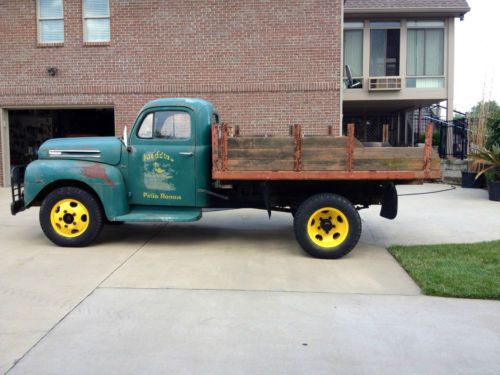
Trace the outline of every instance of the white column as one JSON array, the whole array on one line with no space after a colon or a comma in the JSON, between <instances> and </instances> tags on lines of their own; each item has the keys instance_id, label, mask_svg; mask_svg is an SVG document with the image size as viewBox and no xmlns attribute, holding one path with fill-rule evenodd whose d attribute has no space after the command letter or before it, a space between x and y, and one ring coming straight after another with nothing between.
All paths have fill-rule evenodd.
<instances>
[{"instance_id":1,"label":"white column","mask_svg":"<svg viewBox=\"0 0 500 375\"><path fill-rule=\"evenodd\" d=\"M447 34L448 44L446 60L447 62L447 70L446 74L447 80L446 79L447 87L447 121L452 121L454 114L453 110L454 104L454 65L455 43L455 18L449 18L447 24ZM452 128L448 128L448 132L447 137L448 141L447 144L447 153L451 154L453 150L453 144L452 140L453 130Z\"/></svg>"},{"instance_id":2,"label":"white column","mask_svg":"<svg viewBox=\"0 0 500 375\"><path fill-rule=\"evenodd\" d=\"M3 169L3 186L6 187L10 186L10 157L9 134L8 111L4 109L0 108L0 127L1 139L2 159L1 161Z\"/></svg>"}]
</instances>

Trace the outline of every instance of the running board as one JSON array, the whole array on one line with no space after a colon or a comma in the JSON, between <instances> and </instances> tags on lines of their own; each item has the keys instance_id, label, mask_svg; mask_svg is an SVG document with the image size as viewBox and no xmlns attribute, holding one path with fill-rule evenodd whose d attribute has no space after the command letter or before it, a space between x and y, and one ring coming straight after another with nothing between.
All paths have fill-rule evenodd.
<instances>
[{"instance_id":1,"label":"running board","mask_svg":"<svg viewBox=\"0 0 500 375\"><path fill-rule=\"evenodd\" d=\"M115 217L110 221L139 222L192 222L200 219L202 215L200 208L184 207L169 207L147 206L132 206L129 213Z\"/></svg>"}]
</instances>

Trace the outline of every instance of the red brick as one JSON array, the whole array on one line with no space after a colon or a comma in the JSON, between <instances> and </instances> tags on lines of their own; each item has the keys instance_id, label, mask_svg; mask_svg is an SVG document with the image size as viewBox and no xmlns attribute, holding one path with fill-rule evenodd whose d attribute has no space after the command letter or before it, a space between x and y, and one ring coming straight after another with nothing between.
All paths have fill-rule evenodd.
<instances>
[{"instance_id":1,"label":"red brick","mask_svg":"<svg viewBox=\"0 0 500 375\"><path fill-rule=\"evenodd\" d=\"M302 123L306 134L327 134L329 125L333 126L334 132L340 132L341 36L342 1L312 0L250 0L164 1L156 0L128 1L110 0L111 26L111 41L102 45L83 43L82 0L64 0L65 42L60 46L40 46L37 42L36 2L32 0L0 0L0 49L4 51L0 63L0 107L19 106L112 105L115 109L115 127L118 135L125 125L130 126L141 106L151 99L176 96L201 97L214 102L225 122L240 126L241 134L288 134L289 124ZM58 68L57 77L50 77L45 70L53 65ZM0 164L0 185L2 173Z\"/></svg>"}]
</instances>

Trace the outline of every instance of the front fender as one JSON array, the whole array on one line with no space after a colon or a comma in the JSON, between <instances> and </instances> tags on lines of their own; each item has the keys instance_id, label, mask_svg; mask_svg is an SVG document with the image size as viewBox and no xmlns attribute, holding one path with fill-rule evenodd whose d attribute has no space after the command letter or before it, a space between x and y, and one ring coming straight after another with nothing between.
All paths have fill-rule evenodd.
<instances>
[{"instance_id":1,"label":"front fender","mask_svg":"<svg viewBox=\"0 0 500 375\"><path fill-rule=\"evenodd\" d=\"M106 164L91 162L68 160L36 160L28 165L25 174L24 199L26 208L34 201L43 189L50 185L59 181L77 181L90 187L98 195L104 208L107 217L110 221L117 216L127 213L129 209L126 190L122 174L117 167L111 166Z\"/></svg>"}]
</instances>

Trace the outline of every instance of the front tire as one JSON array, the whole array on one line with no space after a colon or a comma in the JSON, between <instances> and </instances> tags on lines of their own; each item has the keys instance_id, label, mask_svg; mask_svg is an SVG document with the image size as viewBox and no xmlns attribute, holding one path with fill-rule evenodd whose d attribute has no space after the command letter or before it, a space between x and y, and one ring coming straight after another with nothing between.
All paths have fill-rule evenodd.
<instances>
[{"instance_id":1,"label":"front tire","mask_svg":"<svg viewBox=\"0 0 500 375\"><path fill-rule=\"evenodd\" d=\"M61 187L48 194L41 205L39 217L40 224L43 231L50 240L57 245L67 247L83 247L93 242L100 233L102 229L104 221L104 216L100 204L94 196L85 190L75 187Z\"/></svg>"},{"instance_id":2,"label":"front tire","mask_svg":"<svg viewBox=\"0 0 500 375\"><path fill-rule=\"evenodd\" d=\"M304 250L311 255L318 258L329 259L337 259L349 253L358 243L361 233L361 220L359 215L353 204L343 197L338 195L325 193L315 195L309 198L302 203L297 210L294 220L294 230L297 241Z\"/></svg>"}]
</instances>

